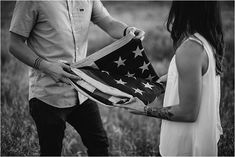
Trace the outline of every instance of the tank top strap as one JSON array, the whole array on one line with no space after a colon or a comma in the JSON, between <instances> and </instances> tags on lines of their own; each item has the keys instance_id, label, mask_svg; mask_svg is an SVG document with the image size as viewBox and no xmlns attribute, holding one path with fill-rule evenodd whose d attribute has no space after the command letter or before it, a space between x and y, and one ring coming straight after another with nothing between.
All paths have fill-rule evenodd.
<instances>
[{"instance_id":1,"label":"tank top strap","mask_svg":"<svg viewBox=\"0 0 235 157\"><path fill-rule=\"evenodd\" d=\"M194 36L190 36L187 40L195 41L195 42L204 47L204 45L202 41L196 37Z\"/></svg>"},{"instance_id":2,"label":"tank top strap","mask_svg":"<svg viewBox=\"0 0 235 157\"><path fill-rule=\"evenodd\" d=\"M200 37L199 39L195 34L193 35L192 35L188 37L183 41L179 47L183 45L185 43L190 40L195 42L199 44L200 45L205 49L205 45L203 41L201 39L200 41Z\"/></svg>"},{"instance_id":3,"label":"tank top strap","mask_svg":"<svg viewBox=\"0 0 235 157\"><path fill-rule=\"evenodd\" d=\"M190 40L194 41L201 45L202 45L202 46L204 49L208 57L209 61L209 67L212 62L214 56L213 54L213 50L211 46L208 42L203 36L198 33L194 33L192 36L188 37L189 38L184 41Z\"/></svg>"},{"instance_id":4,"label":"tank top strap","mask_svg":"<svg viewBox=\"0 0 235 157\"><path fill-rule=\"evenodd\" d=\"M196 33L192 36L198 40L200 40L208 56L210 60L213 58L213 50L211 46L208 42L203 36L198 33Z\"/></svg>"}]
</instances>

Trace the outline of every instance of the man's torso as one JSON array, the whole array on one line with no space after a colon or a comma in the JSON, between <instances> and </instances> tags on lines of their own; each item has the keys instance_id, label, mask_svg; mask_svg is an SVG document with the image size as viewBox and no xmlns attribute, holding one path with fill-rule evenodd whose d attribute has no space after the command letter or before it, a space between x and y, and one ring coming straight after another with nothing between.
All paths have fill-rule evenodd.
<instances>
[{"instance_id":1,"label":"man's torso","mask_svg":"<svg viewBox=\"0 0 235 157\"><path fill-rule=\"evenodd\" d=\"M98 19L102 16L108 15L107 10L104 9L101 3L90 0L84 0L80 1L72 0L62 1L22 1L17 2L13 16L10 31L18 34L27 37L27 44L36 54L44 59L51 61L57 61L62 60L69 63L73 63L85 58L87 50L88 36L89 27L92 16L92 12L96 13ZM30 68L29 75L29 99L35 97L53 106L63 108L73 106L77 103L77 99L78 95L72 87L63 83L57 83L49 76L37 70ZM93 8L95 3L95 9Z\"/></svg>"}]
</instances>

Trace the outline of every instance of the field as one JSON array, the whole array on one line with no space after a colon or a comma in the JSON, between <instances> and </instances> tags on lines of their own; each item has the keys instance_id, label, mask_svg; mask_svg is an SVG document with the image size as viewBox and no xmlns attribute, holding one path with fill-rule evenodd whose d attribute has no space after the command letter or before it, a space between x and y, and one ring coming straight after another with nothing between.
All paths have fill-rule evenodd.
<instances>
[{"instance_id":1,"label":"field","mask_svg":"<svg viewBox=\"0 0 235 157\"><path fill-rule=\"evenodd\" d=\"M7 49L9 35L8 30L14 4L14 2L1 2L1 155L8 156L18 155L16 156L39 155L39 149L38 138L35 125L29 113L28 104L28 76L27 72L28 68L10 55ZM172 45L169 35L164 26L169 10L169 2L109 2L105 1L104 3L112 16L129 24L142 29L147 33L143 43L146 52L148 56L159 75L164 75L167 71L171 57L173 56ZM100 106L103 123L108 135L110 145L109 149L111 154L117 156L155 156L160 155L158 151L160 127L160 120L146 117L132 115L122 109L108 108ZM223 21L226 45L226 51L224 61L224 73L222 77L220 113L223 130L223 134L218 144L219 150L219 155L224 156L234 156L234 10L234 3L230 2L222 4L222 17ZM82 143L79 136L71 126L67 125L64 141L64 145L62 155L75 155L77 156L86 155L85 148ZM89 47L88 54L90 54L114 41L106 34L96 26L91 23L89 38Z\"/></svg>"}]
</instances>

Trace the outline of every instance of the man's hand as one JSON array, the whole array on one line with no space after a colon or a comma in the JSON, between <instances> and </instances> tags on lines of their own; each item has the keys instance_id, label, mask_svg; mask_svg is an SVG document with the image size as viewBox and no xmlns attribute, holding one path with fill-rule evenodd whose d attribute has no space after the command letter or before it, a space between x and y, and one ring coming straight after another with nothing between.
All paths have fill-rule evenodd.
<instances>
[{"instance_id":1,"label":"man's hand","mask_svg":"<svg viewBox=\"0 0 235 157\"><path fill-rule=\"evenodd\" d=\"M61 62L50 62L43 60L40 65L39 70L47 74L55 80L55 82L62 82L68 84L70 84L70 80L69 82L68 78L76 80L80 80L80 77L77 76L69 72L72 72L69 65L67 65Z\"/></svg>"},{"instance_id":2,"label":"man's hand","mask_svg":"<svg viewBox=\"0 0 235 157\"><path fill-rule=\"evenodd\" d=\"M128 27L126 31L126 34L129 34L131 32L135 35L135 39L139 39L143 41L145 33L145 32L137 28L133 27Z\"/></svg>"}]
</instances>

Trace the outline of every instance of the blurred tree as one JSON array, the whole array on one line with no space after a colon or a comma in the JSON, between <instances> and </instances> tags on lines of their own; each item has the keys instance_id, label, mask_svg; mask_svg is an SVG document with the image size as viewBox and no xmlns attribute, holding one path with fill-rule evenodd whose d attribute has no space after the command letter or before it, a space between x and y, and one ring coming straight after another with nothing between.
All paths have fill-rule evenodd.
<instances>
[{"instance_id":1,"label":"blurred tree","mask_svg":"<svg viewBox=\"0 0 235 157\"><path fill-rule=\"evenodd\" d=\"M10 21L12 14L15 4L15 1L1 1L1 27L4 28L9 27Z\"/></svg>"}]
</instances>

